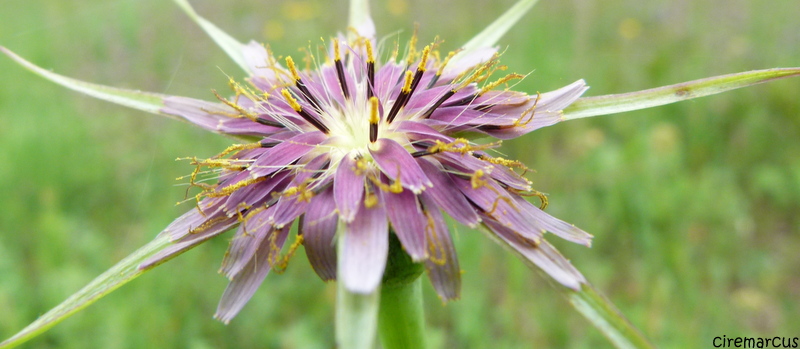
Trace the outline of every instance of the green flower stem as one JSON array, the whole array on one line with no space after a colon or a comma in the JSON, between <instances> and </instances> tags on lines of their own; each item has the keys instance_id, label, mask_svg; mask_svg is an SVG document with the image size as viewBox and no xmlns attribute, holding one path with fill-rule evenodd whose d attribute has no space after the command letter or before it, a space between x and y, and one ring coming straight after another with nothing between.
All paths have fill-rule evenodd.
<instances>
[{"instance_id":1,"label":"green flower stem","mask_svg":"<svg viewBox=\"0 0 800 349\"><path fill-rule=\"evenodd\" d=\"M590 284L583 284L580 290L576 291L562 286L565 295L578 312L582 314L589 321L618 348L654 348L654 346L644 337L642 333L633 326L610 301Z\"/></svg>"},{"instance_id":2,"label":"green flower stem","mask_svg":"<svg viewBox=\"0 0 800 349\"><path fill-rule=\"evenodd\" d=\"M380 340L384 349L398 349L425 348L423 304L421 286L421 282L419 278L410 283L400 286L382 288L381 292L378 329Z\"/></svg>"},{"instance_id":3,"label":"green flower stem","mask_svg":"<svg viewBox=\"0 0 800 349\"><path fill-rule=\"evenodd\" d=\"M410 257L403 249L395 234L390 234L390 243L388 260L381 288L380 305L378 317L378 331L380 340L384 349L412 349L425 348L424 323L423 305L420 276L424 270L423 265L412 261Z\"/></svg>"}]
</instances>

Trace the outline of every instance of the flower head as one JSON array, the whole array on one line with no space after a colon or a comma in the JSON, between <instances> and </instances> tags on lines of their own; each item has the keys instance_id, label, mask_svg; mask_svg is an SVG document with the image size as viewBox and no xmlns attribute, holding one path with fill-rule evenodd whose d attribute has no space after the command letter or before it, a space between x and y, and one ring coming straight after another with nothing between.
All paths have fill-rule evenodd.
<instances>
[{"instance_id":1,"label":"flower head","mask_svg":"<svg viewBox=\"0 0 800 349\"><path fill-rule=\"evenodd\" d=\"M192 159L196 169L189 177L192 185L202 188L195 207L164 230L177 244L143 263L143 269L239 224L220 271L232 280L218 308L217 318L228 322L249 299L271 268L282 268L295 248L304 246L315 271L324 281L337 278L336 235L339 229L343 246L339 278L352 292L369 293L379 286L387 259L389 234L394 233L414 261L424 262L433 285L445 301L459 296L460 271L443 212L462 224L475 227L482 223L489 231L526 255L564 285L577 288L584 279L541 238L546 230L573 242L589 245L590 235L543 212L523 197L538 196L543 209L547 201L524 176L525 165L490 153L501 141L480 144L470 140L472 135L509 139L562 120L561 110L577 99L587 88L582 80L553 92L531 95L509 89L508 84L524 76L516 74L492 74L505 69L496 50L488 49L461 54L456 50L442 55L437 41L418 49L413 38L401 57L398 47L377 47L373 36L360 35L363 30L349 39L342 36L332 39L320 55L308 54L300 60L306 64L301 70L292 56L279 61L267 48L253 42L245 48L251 75L245 84L231 80L232 97L227 98L216 92L218 104L181 97L166 97L162 112L179 117L216 132L257 138L255 142L233 145L216 156L205 160ZM300 221L299 232L286 257L280 255L293 221Z\"/></svg>"},{"instance_id":2,"label":"flower head","mask_svg":"<svg viewBox=\"0 0 800 349\"><path fill-rule=\"evenodd\" d=\"M378 45L366 0L352 0L348 35L336 36L298 59L276 56L267 47L254 43L243 45L195 13L186 0L174 0L250 75L243 81L230 80L230 93L213 92L216 102L107 87L75 80L42 69L0 46L0 50L30 70L64 86L123 105L184 120L211 131L242 140L208 159L190 158L195 170L185 179L199 190L191 209L172 223L156 238L0 346L15 345L40 332L158 264L237 226L220 271L231 280L220 302L216 317L227 323L242 309L271 269L283 270L296 250L303 246L316 273L324 280L338 279L346 293L375 295L385 273L392 235L412 261L425 264L431 283L444 301L459 298L460 270L445 215L462 224L479 229L564 285L574 305L617 344L632 340L647 344L543 237L547 231L572 242L589 246L592 236L543 212L548 200L524 176L528 169L520 162L500 156L495 150L503 139L514 138L559 121L640 109L708 95L780 78L800 75L800 68L772 69L727 75L626 94L580 98L587 88L582 79L552 92L531 94L513 91L514 82L525 76L505 73L494 43L536 0L522 0L467 44L448 52L439 40L419 46L415 37L406 45ZM375 307L345 307L369 321ZM298 222L297 236L289 237L294 222ZM537 197L539 207L526 200L528 196ZM363 297L373 306L377 297Z\"/></svg>"}]
</instances>

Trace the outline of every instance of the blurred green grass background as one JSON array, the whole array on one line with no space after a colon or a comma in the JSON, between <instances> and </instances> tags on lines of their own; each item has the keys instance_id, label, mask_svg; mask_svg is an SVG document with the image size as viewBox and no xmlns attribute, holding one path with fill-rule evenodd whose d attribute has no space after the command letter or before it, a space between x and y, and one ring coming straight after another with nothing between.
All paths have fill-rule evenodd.
<instances>
[{"instance_id":1,"label":"blurred green grass background","mask_svg":"<svg viewBox=\"0 0 800 349\"><path fill-rule=\"evenodd\" d=\"M549 212L596 235L592 249L553 241L651 340L664 348L709 347L714 336L799 336L800 324L800 80L788 80L661 108L559 124L505 144L503 151L538 171L531 175L535 188L550 194ZM174 179L193 170L187 163L173 160L185 156L209 157L232 142L181 123L80 96L41 79L0 56L0 337L7 338L144 243L190 206L174 206L185 192ZM640 1L542 1L500 43L508 48L502 59L513 71L532 74L517 87L527 92L549 91L583 77L592 87L587 95L625 92L733 72L800 64L800 1L774 0L767 6L756 0ZM228 327L210 319L227 281L216 272L227 244L227 234L143 276L26 345L35 348L332 348L335 285L321 283L300 253L284 275L271 274L245 309ZM211 99L210 88L225 89L226 73L242 77L236 66L171 2L152 0L2 0L0 43L36 63L65 75L116 86ZM610 344L540 277L476 232L460 226L455 234L465 282L461 301L443 305L425 281L426 314L432 347L462 348L605 347ZM192 1L198 11L240 40L268 42L276 53L299 55L297 49L345 28L346 1ZM382 0L371 5L380 36L396 32L406 39L417 21L422 43L441 35L446 50L459 46L502 13L513 1L442 1L433 6L424 1Z\"/></svg>"}]
</instances>

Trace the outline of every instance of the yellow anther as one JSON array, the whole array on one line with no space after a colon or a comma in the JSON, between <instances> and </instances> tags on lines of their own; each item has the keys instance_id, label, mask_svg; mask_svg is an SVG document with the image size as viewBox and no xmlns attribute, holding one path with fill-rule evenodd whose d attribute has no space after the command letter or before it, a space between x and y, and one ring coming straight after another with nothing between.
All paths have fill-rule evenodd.
<instances>
[{"instance_id":1,"label":"yellow anther","mask_svg":"<svg viewBox=\"0 0 800 349\"><path fill-rule=\"evenodd\" d=\"M291 56L287 56L285 60L288 68L295 82L300 80L300 77L294 62Z\"/></svg>"},{"instance_id":2,"label":"yellow anther","mask_svg":"<svg viewBox=\"0 0 800 349\"><path fill-rule=\"evenodd\" d=\"M427 232L426 237L427 245L429 253L429 260L434 263L441 266L447 263L447 252L444 247L441 236L437 233L435 222L430 213L426 209L425 214L427 219L427 223L424 230Z\"/></svg>"},{"instance_id":3,"label":"yellow anther","mask_svg":"<svg viewBox=\"0 0 800 349\"><path fill-rule=\"evenodd\" d=\"M430 45L426 46L425 46L422 52L422 54L420 62L417 68L418 71L426 71L426 67L428 58L431 50Z\"/></svg>"},{"instance_id":4,"label":"yellow anther","mask_svg":"<svg viewBox=\"0 0 800 349\"><path fill-rule=\"evenodd\" d=\"M351 170L353 170L355 174L360 176L364 174L369 168L369 163L363 158L357 158L356 160L355 167Z\"/></svg>"},{"instance_id":5,"label":"yellow anther","mask_svg":"<svg viewBox=\"0 0 800 349\"><path fill-rule=\"evenodd\" d=\"M416 23L415 28L413 34L409 42L409 49L407 58L407 62L408 66L411 66L416 59L417 52L416 51L416 46L418 39L418 33L419 25L417 24Z\"/></svg>"},{"instance_id":6,"label":"yellow anther","mask_svg":"<svg viewBox=\"0 0 800 349\"><path fill-rule=\"evenodd\" d=\"M255 142L257 143L241 144L236 144L232 145L227 148L222 152L211 158L213 159L218 159L223 157L235 151L245 150L252 149L256 149L261 147L261 143Z\"/></svg>"},{"instance_id":7,"label":"yellow anther","mask_svg":"<svg viewBox=\"0 0 800 349\"><path fill-rule=\"evenodd\" d=\"M335 38L333 39L334 51L334 60L337 61L341 61L341 57L339 41L339 40Z\"/></svg>"},{"instance_id":8,"label":"yellow anther","mask_svg":"<svg viewBox=\"0 0 800 349\"><path fill-rule=\"evenodd\" d=\"M282 89L281 92L287 103L297 112L298 112L302 111L302 107L300 105L287 89Z\"/></svg>"},{"instance_id":9,"label":"yellow anther","mask_svg":"<svg viewBox=\"0 0 800 349\"><path fill-rule=\"evenodd\" d=\"M304 238L302 234L297 234L295 240L289 248L287 252L279 261L277 259L273 261L277 263L273 265L273 267L276 273L280 274L284 272L288 266L289 261L293 256L299 247L304 243Z\"/></svg>"},{"instance_id":10,"label":"yellow anther","mask_svg":"<svg viewBox=\"0 0 800 349\"><path fill-rule=\"evenodd\" d=\"M495 211L497 210L500 200L504 201L509 205L516 210L517 210L510 198L506 196L498 196L493 202L492 206L490 210L486 212L490 216L495 214ZM492 189L494 189L491 187L486 187Z\"/></svg>"},{"instance_id":11,"label":"yellow anther","mask_svg":"<svg viewBox=\"0 0 800 349\"><path fill-rule=\"evenodd\" d=\"M392 193L398 194L403 192L403 188L399 179L394 181L390 186L386 184L381 182L376 176L369 176L368 178L381 190ZM399 173L398 176L399 178Z\"/></svg>"},{"instance_id":12,"label":"yellow anther","mask_svg":"<svg viewBox=\"0 0 800 349\"><path fill-rule=\"evenodd\" d=\"M305 66L305 70L311 70L312 63L316 60L315 59L314 55L310 53L310 43L309 41L309 46L308 48L302 47L300 49L304 54L303 61Z\"/></svg>"},{"instance_id":13,"label":"yellow anther","mask_svg":"<svg viewBox=\"0 0 800 349\"><path fill-rule=\"evenodd\" d=\"M479 169L475 171L471 177L470 181L472 189L477 189L482 187L486 185L488 183L482 178L484 175L484 171L481 169Z\"/></svg>"},{"instance_id":14,"label":"yellow anther","mask_svg":"<svg viewBox=\"0 0 800 349\"><path fill-rule=\"evenodd\" d=\"M441 76L445 68L450 61L457 53L461 51L461 49L458 50L449 52L445 59L444 60L439 67L436 74L437 76Z\"/></svg>"},{"instance_id":15,"label":"yellow anther","mask_svg":"<svg viewBox=\"0 0 800 349\"><path fill-rule=\"evenodd\" d=\"M524 127L532 121L534 117L536 108L541 97L541 93L537 93L537 96L532 106L524 111L522 113L520 116L513 124L514 127Z\"/></svg>"},{"instance_id":16,"label":"yellow anther","mask_svg":"<svg viewBox=\"0 0 800 349\"><path fill-rule=\"evenodd\" d=\"M375 59L371 42L369 39L365 40L366 47L367 59L367 63L375 63Z\"/></svg>"},{"instance_id":17,"label":"yellow anther","mask_svg":"<svg viewBox=\"0 0 800 349\"><path fill-rule=\"evenodd\" d=\"M392 184L388 186L388 190L389 192L397 194L402 193L403 189L401 184L399 180L397 180L392 183Z\"/></svg>"},{"instance_id":18,"label":"yellow anther","mask_svg":"<svg viewBox=\"0 0 800 349\"><path fill-rule=\"evenodd\" d=\"M374 96L370 98L370 118L369 120L370 124L375 125L379 123L379 102L377 97Z\"/></svg>"},{"instance_id":19,"label":"yellow anther","mask_svg":"<svg viewBox=\"0 0 800 349\"><path fill-rule=\"evenodd\" d=\"M237 111L239 114L239 116L231 116L236 117L242 116L252 120L254 120L257 116L249 112L240 106L236 103L228 100L221 96L217 91L212 89L212 93L214 94L216 98L226 105ZM226 113L219 113L222 114L229 115Z\"/></svg>"},{"instance_id":20,"label":"yellow anther","mask_svg":"<svg viewBox=\"0 0 800 349\"><path fill-rule=\"evenodd\" d=\"M517 160L513 160L505 159L501 157L497 157L479 156L480 159L491 163L501 165L510 168L518 168L523 170L522 176L523 175L530 170L521 162Z\"/></svg>"},{"instance_id":21,"label":"yellow anther","mask_svg":"<svg viewBox=\"0 0 800 349\"><path fill-rule=\"evenodd\" d=\"M216 224L228 218L227 216L223 215L224 216L217 217L206 221L201 224L200 226L190 229L189 233L194 234L199 233L210 228Z\"/></svg>"},{"instance_id":22,"label":"yellow anther","mask_svg":"<svg viewBox=\"0 0 800 349\"><path fill-rule=\"evenodd\" d=\"M408 70L407 70L405 74L405 80L401 92L406 93L410 93L411 91L411 86L413 79L413 75L412 71Z\"/></svg>"},{"instance_id":23,"label":"yellow anther","mask_svg":"<svg viewBox=\"0 0 800 349\"><path fill-rule=\"evenodd\" d=\"M453 142L445 143L439 140L436 140L434 145L427 149L428 153L451 152L465 154L474 151L478 151L493 148L501 145L502 141L493 142L481 145L471 145L467 139L461 138L456 138Z\"/></svg>"},{"instance_id":24,"label":"yellow anther","mask_svg":"<svg viewBox=\"0 0 800 349\"><path fill-rule=\"evenodd\" d=\"M391 59L390 60L394 62L395 61L396 61L399 54L399 44L396 40L395 43L395 45L391 55Z\"/></svg>"},{"instance_id":25,"label":"yellow anther","mask_svg":"<svg viewBox=\"0 0 800 349\"><path fill-rule=\"evenodd\" d=\"M369 192L365 194L364 202L365 208L369 209L375 207L378 203L378 199L376 195L373 193Z\"/></svg>"},{"instance_id":26,"label":"yellow anther","mask_svg":"<svg viewBox=\"0 0 800 349\"><path fill-rule=\"evenodd\" d=\"M266 177L259 177L257 178L252 178L240 181L231 185L225 187L217 191L205 193L207 197L219 197L228 196L237 190L250 185L266 180Z\"/></svg>"},{"instance_id":27,"label":"yellow anther","mask_svg":"<svg viewBox=\"0 0 800 349\"><path fill-rule=\"evenodd\" d=\"M498 86L507 82L513 79L521 79L525 77L524 75L516 74L509 74L491 83L487 84L483 87L481 89L479 93L477 94L481 95L489 91L494 89Z\"/></svg>"},{"instance_id":28,"label":"yellow anther","mask_svg":"<svg viewBox=\"0 0 800 349\"><path fill-rule=\"evenodd\" d=\"M493 57L488 61L482 64L478 67L473 70L463 81L461 81L456 89L460 89L474 82L479 82L487 78L491 73L490 69L498 63L498 58L499 56L496 52ZM466 72L463 73L456 78L456 80L461 79Z\"/></svg>"}]
</instances>

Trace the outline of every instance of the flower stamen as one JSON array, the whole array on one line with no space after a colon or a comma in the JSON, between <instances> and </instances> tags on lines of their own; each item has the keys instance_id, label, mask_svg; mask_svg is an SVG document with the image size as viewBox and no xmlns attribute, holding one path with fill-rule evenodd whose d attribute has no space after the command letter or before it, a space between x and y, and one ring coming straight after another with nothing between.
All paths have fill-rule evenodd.
<instances>
[{"instance_id":1,"label":"flower stamen","mask_svg":"<svg viewBox=\"0 0 800 349\"><path fill-rule=\"evenodd\" d=\"M321 112L322 110L319 103L316 99L311 93L306 86L302 81L298 71L293 60L291 56L287 56L285 60L288 68L291 73L295 83L295 86L299 89L303 96L317 111L317 112Z\"/></svg>"},{"instance_id":2,"label":"flower stamen","mask_svg":"<svg viewBox=\"0 0 800 349\"><path fill-rule=\"evenodd\" d=\"M403 86L398 97L395 101L387 117L387 123L391 123L394 119L402 107L405 106L412 91L413 75L411 71L408 69L405 73L405 81Z\"/></svg>"},{"instance_id":3,"label":"flower stamen","mask_svg":"<svg viewBox=\"0 0 800 349\"><path fill-rule=\"evenodd\" d=\"M345 99L349 99L349 91L347 85L344 69L343 63L341 59L340 47L338 39L333 39L334 49L334 62L336 69L337 74L342 91Z\"/></svg>"},{"instance_id":4,"label":"flower stamen","mask_svg":"<svg viewBox=\"0 0 800 349\"><path fill-rule=\"evenodd\" d=\"M375 65L375 59L371 42L368 38L365 42L367 57L367 76L368 80L367 85L367 97L371 99L374 95L374 91Z\"/></svg>"},{"instance_id":5,"label":"flower stamen","mask_svg":"<svg viewBox=\"0 0 800 349\"><path fill-rule=\"evenodd\" d=\"M378 135L378 124L380 120L379 111L379 102L377 97L373 96L369 98L370 104L370 117L369 121L370 125L370 142L373 143L377 141Z\"/></svg>"},{"instance_id":6,"label":"flower stamen","mask_svg":"<svg viewBox=\"0 0 800 349\"><path fill-rule=\"evenodd\" d=\"M323 124L305 111L302 107L287 89L282 89L281 93L286 100L287 103L305 120L324 133L327 134L329 133L329 129Z\"/></svg>"}]
</instances>

